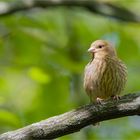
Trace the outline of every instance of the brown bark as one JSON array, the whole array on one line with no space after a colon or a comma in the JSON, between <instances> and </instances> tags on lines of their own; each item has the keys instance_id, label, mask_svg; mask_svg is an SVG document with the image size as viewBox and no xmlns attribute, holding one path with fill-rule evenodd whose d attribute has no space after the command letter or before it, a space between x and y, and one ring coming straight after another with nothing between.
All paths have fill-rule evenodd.
<instances>
[{"instance_id":1,"label":"brown bark","mask_svg":"<svg viewBox=\"0 0 140 140\"><path fill-rule=\"evenodd\" d=\"M26 10L39 7L40 8L47 8L52 7L64 6L68 8L76 7L80 7L84 8L89 11L93 13L99 14L105 16L112 17L116 19L128 22L140 22L140 16L139 16L135 14L129 10L123 7L121 7L116 4L117 5L107 2L102 2L87 0L50 0L21 0L20 2L17 0L18 1L10 2L0 2L0 16L10 15L17 12L22 11L26 11Z\"/></svg>"},{"instance_id":2,"label":"brown bark","mask_svg":"<svg viewBox=\"0 0 140 140\"><path fill-rule=\"evenodd\" d=\"M106 101L101 104L89 104L78 108L60 115L52 117L48 119L38 122L17 130L5 133L0 135L0 140L31 140L38 139L36 140L45 139L51 139L59 137L68 134L76 132L88 125L102 121L118 118L128 116L136 115L140 114L140 93L136 93L132 94L129 94L124 96L118 101L111 100Z\"/></svg>"}]
</instances>

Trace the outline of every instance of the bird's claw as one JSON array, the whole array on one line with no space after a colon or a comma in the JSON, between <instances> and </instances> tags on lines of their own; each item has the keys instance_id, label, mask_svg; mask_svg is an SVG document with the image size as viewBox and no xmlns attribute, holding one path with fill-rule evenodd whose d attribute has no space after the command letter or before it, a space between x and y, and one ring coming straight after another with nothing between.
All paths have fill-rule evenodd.
<instances>
[{"instance_id":1,"label":"bird's claw","mask_svg":"<svg viewBox=\"0 0 140 140\"><path fill-rule=\"evenodd\" d=\"M113 100L117 100L117 101L121 99L122 98L118 95L114 95L110 97L114 98L113 99Z\"/></svg>"},{"instance_id":2,"label":"bird's claw","mask_svg":"<svg viewBox=\"0 0 140 140\"><path fill-rule=\"evenodd\" d=\"M97 96L96 101L98 104L102 104L103 99L102 99L98 97Z\"/></svg>"}]
</instances>

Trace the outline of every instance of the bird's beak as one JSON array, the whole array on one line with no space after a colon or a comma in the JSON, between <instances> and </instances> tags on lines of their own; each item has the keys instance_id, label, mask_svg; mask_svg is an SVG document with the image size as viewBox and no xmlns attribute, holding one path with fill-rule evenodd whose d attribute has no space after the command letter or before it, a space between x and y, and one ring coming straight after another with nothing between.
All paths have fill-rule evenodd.
<instances>
[{"instance_id":1,"label":"bird's beak","mask_svg":"<svg viewBox=\"0 0 140 140\"><path fill-rule=\"evenodd\" d=\"M88 49L88 52L93 53L95 53L95 48L91 47Z\"/></svg>"}]
</instances>

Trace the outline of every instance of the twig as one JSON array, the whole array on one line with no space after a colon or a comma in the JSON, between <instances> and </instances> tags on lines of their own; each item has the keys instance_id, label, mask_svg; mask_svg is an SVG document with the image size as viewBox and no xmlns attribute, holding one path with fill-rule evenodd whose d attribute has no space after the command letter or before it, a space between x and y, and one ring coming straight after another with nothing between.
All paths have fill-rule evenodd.
<instances>
[{"instance_id":1,"label":"twig","mask_svg":"<svg viewBox=\"0 0 140 140\"><path fill-rule=\"evenodd\" d=\"M2 134L0 136L0 140L31 140L38 139L36 140L45 139L51 139L59 137L68 134L76 132L88 125L102 121L128 116L136 115L140 114L140 93L135 93L133 94L129 94L122 97L119 101L109 100L100 105L98 104L89 104L73 110L57 116L52 117L46 120L40 121L42 122L35 123L20 129Z\"/></svg>"},{"instance_id":2,"label":"twig","mask_svg":"<svg viewBox=\"0 0 140 140\"><path fill-rule=\"evenodd\" d=\"M126 8L111 4L112 3L94 1L88 0L19 0L21 1L17 0L18 1L10 2L0 2L0 16L4 16L13 14L14 13L21 11L26 11L26 10L38 7L43 8L53 7L64 6L68 8L73 7L80 7L84 8L93 13L99 14L105 16L111 17L116 19L128 22L140 22L140 17L127 9Z\"/></svg>"}]
</instances>

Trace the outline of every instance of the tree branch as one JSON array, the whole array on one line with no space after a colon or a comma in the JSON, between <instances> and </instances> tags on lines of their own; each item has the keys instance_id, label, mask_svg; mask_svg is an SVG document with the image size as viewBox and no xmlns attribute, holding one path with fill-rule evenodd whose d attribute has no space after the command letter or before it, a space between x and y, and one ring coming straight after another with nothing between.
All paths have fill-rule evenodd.
<instances>
[{"instance_id":1,"label":"tree branch","mask_svg":"<svg viewBox=\"0 0 140 140\"><path fill-rule=\"evenodd\" d=\"M140 22L140 17L127 9L123 7L124 8L111 4L112 3L102 2L102 3L97 1L85 0L80 1L78 0L22 0L19 2L18 0L14 2L0 2L0 16L10 15L11 14L21 11L27 10L33 8L39 7L43 8L52 7L65 6L69 8L72 7L82 7L86 9L91 12L99 14L105 16L112 17L119 20L130 22Z\"/></svg>"},{"instance_id":2,"label":"tree branch","mask_svg":"<svg viewBox=\"0 0 140 140\"><path fill-rule=\"evenodd\" d=\"M52 117L46 120L40 121L42 122L35 123L20 129L2 134L0 136L0 140L31 140L38 139L36 140L43 139L51 139L55 138L78 131L84 127L89 125L95 123L102 121L118 118L128 116L136 115L140 114L140 93L137 93L133 94L129 94L122 97L119 101L115 101L109 100L101 104L90 104L80 107L76 109L57 116Z\"/></svg>"}]
</instances>

